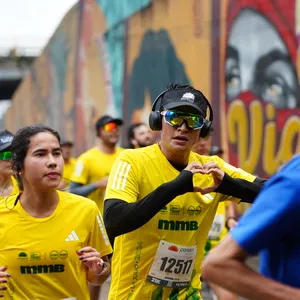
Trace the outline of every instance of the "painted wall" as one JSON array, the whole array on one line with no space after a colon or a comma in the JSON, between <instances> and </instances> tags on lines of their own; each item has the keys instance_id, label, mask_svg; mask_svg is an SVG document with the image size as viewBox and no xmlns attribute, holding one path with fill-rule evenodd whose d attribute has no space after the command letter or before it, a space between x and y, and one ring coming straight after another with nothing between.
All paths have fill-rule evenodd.
<instances>
[{"instance_id":1,"label":"painted wall","mask_svg":"<svg viewBox=\"0 0 300 300\"><path fill-rule=\"evenodd\" d=\"M34 65L31 72L25 79L13 98L13 104L5 116L5 125L13 131L26 124L41 122L49 124L59 130L63 136L74 139L78 154L95 143L93 124L100 115L107 113L124 118L126 125L134 121L147 121L153 99L172 82L188 83L202 90L211 101L215 114L213 143L225 147L230 162L256 174L267 176L272 174L295 153L300 152L300 137L299 56L298 52L300 21L299 1L272 0L152 0L126 0L123 8L117 5L117 0L81 0L66 16L41 56ZM125 143L126 126L123 133Z\"/></svg>"}]
</instances>

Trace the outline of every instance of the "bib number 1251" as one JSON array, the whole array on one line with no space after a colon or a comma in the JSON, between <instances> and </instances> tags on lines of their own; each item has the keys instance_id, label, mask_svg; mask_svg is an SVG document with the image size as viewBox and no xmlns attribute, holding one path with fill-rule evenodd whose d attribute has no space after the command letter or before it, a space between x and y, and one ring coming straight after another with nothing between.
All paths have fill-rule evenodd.
<instances>
[{"instance_id":1,"label":"bib number 1251","mask_svg":"<svg viewBox=\"0 0 300 300\"><path fill-rule=\"evenodd\" d=\"M188 274L191 268L193 261L192 259L188 260L184 260L180 259L176 260L175 258L163 257L161 259L162 263L160 267L160 271L171 273L180 274Z\"/></svg>"}]
</instances>

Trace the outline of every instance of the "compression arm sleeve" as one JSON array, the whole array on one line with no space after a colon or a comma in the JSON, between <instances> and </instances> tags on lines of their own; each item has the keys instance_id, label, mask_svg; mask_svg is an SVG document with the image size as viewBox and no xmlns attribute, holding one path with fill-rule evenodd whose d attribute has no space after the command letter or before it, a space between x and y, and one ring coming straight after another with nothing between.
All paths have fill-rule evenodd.
<instances>
[{"instance_id":1,"label":"compression arm sleeve","mask_svg":"<svg viewBox=\"0 0 300 300\"><path fill-rule=\"evenodd\" d=\"M130 232L137 229L145 224L154 216L166 205L170 202L177 196L184 194L188 192L193 192L193 173L184 169L174 180L163 184L138 202L129 203L119 199L106 199L104 206L104 221L107 232L112 241L117 236Z\"/></svg>"},{"instance_id":2,"label":"compression arm sleeve","mask_svg":"<svg viewBox=\"0 0 300 300\"><path fill-rule=\"evenodd\" d=\"M215 191L216 192L242 199L241 202L253 203L253 202L263 186L266 181L266 179L260 178L257 177L254 181L255 182L250 182L246 180L237 178L233 178L227 174L225 173L222 183L219 186Z\"/></svg>"},{"instance_id":3,"label":"compression arm sleeve","mask_svg":"<svg viewBox=\"0 0 300 300\"><path fill-rule=\"evenodd\" d=\"M94 183L86 185L78 184L80 183L71 182L70 188L69 192L75 194L86 197L87 196L92 192L97 189L96 185Z\"/></svg>"}]
</instances>

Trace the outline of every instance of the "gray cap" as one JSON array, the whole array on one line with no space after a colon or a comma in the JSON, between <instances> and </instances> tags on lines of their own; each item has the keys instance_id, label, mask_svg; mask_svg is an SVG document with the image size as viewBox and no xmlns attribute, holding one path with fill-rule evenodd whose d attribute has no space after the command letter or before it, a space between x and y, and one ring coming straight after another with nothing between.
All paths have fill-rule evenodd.
<instances>
[{"instance_id":1,"label":"gray cap","mask_svg":"<svg viewBox=\"0 0 300 300\"><path fill-rule=\"evenodd\" d=\"M5 130L0 131L0 152L5 150L9 148L10 148L11 145L13 140L14 136L11 132L5 129Z\"/></svg>"}]
</instances>

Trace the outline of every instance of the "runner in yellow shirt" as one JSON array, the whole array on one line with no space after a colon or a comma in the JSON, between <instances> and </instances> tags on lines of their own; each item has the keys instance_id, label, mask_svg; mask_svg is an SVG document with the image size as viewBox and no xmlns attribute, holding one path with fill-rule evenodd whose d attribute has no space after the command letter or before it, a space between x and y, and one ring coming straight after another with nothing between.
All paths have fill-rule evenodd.
<instances>
[{"instance_id":1,"label":"runner in yellow shirt","mask_svg":"<svg viewBox=\"0 0 300 300\"><path fill-rule=\"evenodd\" d=\"M52 300L66 299L90 300L88 284L101 285L110 274L110 266L107 257L112 251L99 210L94 202L80 196L55 190L60 183L63 170L63 161L60 145L60 137L56 131L44 125L32 125L21 129L17 132L11 145L12 153L12 167L23 188L20 194L5 199L0 202L0 271L0 295L7 299L21 300L26 299Z\"/></svg>"},{"instance_id":2,"label":"runner in yellow shirt","mask_svg":"<svg viewBox=\"0 0 300 300\"><path fill-rule=\"evenodd\" d=\"M118 119L105 115L105 116L100 117L95 126L97 138L97 145L84 153L78 157L74 172L71 178L70 192L84 196L96 202L101 213L103 213L103 208L104 194L107 183L108 176L112 166L117 156L123 149L116 146L120 136L120 127L123 123L122 119Z\"/></svg>"},{"instance_id":3,"label":"runner in yellow shirt","mask_svg":"<svg viewBox=\"0 0 300 300\"><path fill-rule=\"evenodd\" d=\"M18 191L19 191L17 182L13 176L13 173L11 167L11 155L12 157L11 149L11 145L13 138L13 134L7 130L4 130L0 131L0 201L6 197L10 195L14 195L18 193Z\"/></svg>"},{"instance_id":4,"label":"runner in yellow shirt","mask_svg":"<svg viewBox=\"0 0 300 300\"><path fill-rule=\"evenodd\" d=\"M219 193L226 189L230 182L238 182L242 179L252 187L255 177L226 163L219 157L202 156L190 151L200 136L205 138L209 133L213 117L213 113L208 101L202 93L190 86L174 85L158 96L154 102L149 120L150 126L153 130L161 130L161 139L159 143L145 148L124 150L118 157L111 171L105 197L105 205L104 220L110 239L115 237L114 252L112 263L112 281L109 300L124 299L153 299L157 300L170 299L201 299L200 290L201 286L200 277L206 239L217 209L218 203L225 200L240 201L232 196ZM156 103L161 100L160 110L156 109ZM209 119L205 119L208 107L210 111Z\"/></svg>"},{"instance_id":5,"label":"runner in yellow shirt","mask_svg":"<svg viewBox=\"0 0 300 300\"><path fill-rule=\"evenodd\" d=\"M73 142L66 140L62 140L61 143L62 154L64 161L64 168L63 177L58 189L65 190L69 187L71 180L71 176L72 176L75 169L76 161L76 160L73 156L72 158L73 145L74 147Z\"/></svg>"}]
</instances>

